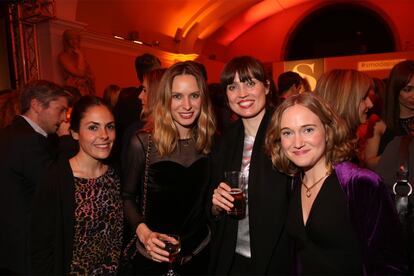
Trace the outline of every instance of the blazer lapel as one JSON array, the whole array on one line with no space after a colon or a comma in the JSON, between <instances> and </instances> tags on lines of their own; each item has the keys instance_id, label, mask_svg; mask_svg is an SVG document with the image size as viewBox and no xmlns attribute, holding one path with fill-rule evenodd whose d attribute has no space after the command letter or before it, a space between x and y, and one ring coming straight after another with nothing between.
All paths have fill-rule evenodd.
<instances>
[{"instance_id":1,"label":"blazer lapel","mask_svg":"<svg viewBox=\"0 0 414 276\"><path fill-rule=\"evenodd\" d=\"M257 134L251 159L249 181L249 204L250 240L253 259L252 258L253 266L258 268L267 267L275 247L278 247L278 242L282 234L285 222L287 211L287 202L286 177L273 168L271 161L263 149L268 122L270 118L271 112L267 111L262 121ZM265 273L265 271L256 271L260 273Z\"/></svg>"}]
</instances>

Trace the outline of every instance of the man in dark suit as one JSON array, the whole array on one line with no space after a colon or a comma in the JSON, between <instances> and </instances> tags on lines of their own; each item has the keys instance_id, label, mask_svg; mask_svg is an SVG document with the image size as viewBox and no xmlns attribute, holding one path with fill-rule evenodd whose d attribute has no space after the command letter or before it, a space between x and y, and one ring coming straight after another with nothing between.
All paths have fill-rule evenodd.
<instances>
[{"instance_id":1,"label":"man in dark suit","mask_svg":"<svg viewBox=\"0 0 414 276\"><path fill-rule=\"evenodd\" d=\"M22 91L20 102L22 115L16 116L11 124L0 131L0 242L0 274L30 274L30 265L29 230L32 198L35 190L53 157L47 142L47 135L56 132L61 123L66 119L66 113L70 99L70 95L58 85L48 81L38 80L27 84Z\"/></svg>"}]
</instances>

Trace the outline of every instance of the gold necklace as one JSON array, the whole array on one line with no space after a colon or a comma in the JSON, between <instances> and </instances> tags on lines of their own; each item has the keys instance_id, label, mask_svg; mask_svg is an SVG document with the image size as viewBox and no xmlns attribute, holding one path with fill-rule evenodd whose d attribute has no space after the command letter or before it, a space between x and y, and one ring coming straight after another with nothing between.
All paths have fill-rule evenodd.
<instances>
[{"instance_id":1,"label":"gold necklace","mask_svg":"<svg viewBox=\"0 0 414 276\"><path fill-rule=\"evenodd\" d=\"M320 178L320 179L315 182L310 186L307 186L303 181L303 177L301 180L303 186L305 187L306 191L305 193L308 198L312 195L311 194L310 190L313 188L325 178L330 175L331 171L329 170L328 170L325 175Z\"/></svg>"}]
</instances>

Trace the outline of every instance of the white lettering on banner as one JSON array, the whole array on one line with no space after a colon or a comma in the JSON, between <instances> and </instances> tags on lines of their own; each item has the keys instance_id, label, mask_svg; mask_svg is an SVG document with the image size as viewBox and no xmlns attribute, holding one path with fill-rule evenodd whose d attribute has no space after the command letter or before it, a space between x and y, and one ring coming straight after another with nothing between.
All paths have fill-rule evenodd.
<instances>
[{"instance_id":1,"label":"white lettering on banner","mask_svg":"<svg viewBox=\"0 0 414 276\"><path fill-rule=\"evenodd\" d=\"M387 70L392 69L393 66L398 63L407 59L394 59L392 60L386 60L370 61L366 61L358 62L358 71L368 71L383 70Z\"/></svg>"},{"instance_id":2,"label":"white lettering on banner","mask_svg":"<svg viewBox=\"0 0 414 276\"><path fill-rule=\"evenodd\" d=\"M306 79L308 82L312 91L315 89L317 81L313 76L302 72L299 70L299 66L306 66L311 69L311 72L314 73L314 71L315 63L301 63L296 65L295 65L292 71L297 72L302 78L306 78Z\"/></svg>"}]
</instances>

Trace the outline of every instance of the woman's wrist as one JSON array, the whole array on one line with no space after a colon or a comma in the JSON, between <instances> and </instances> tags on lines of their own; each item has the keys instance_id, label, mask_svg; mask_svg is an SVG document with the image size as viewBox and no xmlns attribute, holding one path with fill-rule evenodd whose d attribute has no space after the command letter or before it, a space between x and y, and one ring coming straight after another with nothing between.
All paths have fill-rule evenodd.
<instances>
[{"instance_id":1,"label":"woman's wrist","mask_svg":"<svg viewBox=\"0 0 414 276\"><path fill-rule=\"evenodd\" d=\"M145 223L140 223L137 227L136 232L137 236L141 243L145 243L146 240L149 235L150 235L151 231L146 225Z\"/></svg>"}]
</instances>

